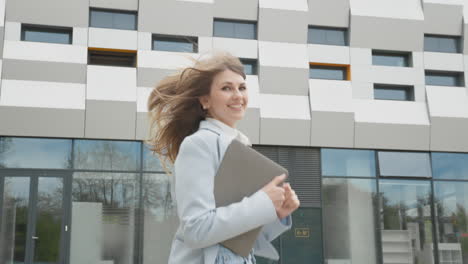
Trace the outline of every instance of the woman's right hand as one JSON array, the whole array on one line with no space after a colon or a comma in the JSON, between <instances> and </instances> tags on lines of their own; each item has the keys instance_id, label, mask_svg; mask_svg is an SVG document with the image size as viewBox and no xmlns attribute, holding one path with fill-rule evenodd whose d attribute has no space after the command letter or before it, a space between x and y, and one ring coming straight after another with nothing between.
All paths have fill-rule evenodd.
<instances>
[{"instance_id":1,"label":"woman's right hand","mask_svg":"<svg viewBox=\"0 0 468 264\"><path fill-rule=\"evenodd\" d=\"M261 190L263 190L269 197L272 201L274 205L276 212L280 211L279 210L282 206L285 199L285 191L283 187L278 185L282 184L286 178L286 174L282 174L282 175L277 176L270 182L264 186Z\"/></svg>"}]
</instances>

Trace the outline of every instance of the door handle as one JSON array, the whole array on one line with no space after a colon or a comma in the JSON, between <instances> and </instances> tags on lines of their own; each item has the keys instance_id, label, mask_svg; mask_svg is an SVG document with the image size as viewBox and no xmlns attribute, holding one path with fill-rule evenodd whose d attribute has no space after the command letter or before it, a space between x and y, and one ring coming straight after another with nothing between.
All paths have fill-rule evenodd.
<instances>
[{"instance_id":1,"label":"door handle","mask_svg":"<svg viewBox=\"0 0 468 264\"><path fill-rule=\"evenodd\" d=\"M39 237L33 236L32 239L37 240L39 239Z\"/></svg>"}]
</instances>

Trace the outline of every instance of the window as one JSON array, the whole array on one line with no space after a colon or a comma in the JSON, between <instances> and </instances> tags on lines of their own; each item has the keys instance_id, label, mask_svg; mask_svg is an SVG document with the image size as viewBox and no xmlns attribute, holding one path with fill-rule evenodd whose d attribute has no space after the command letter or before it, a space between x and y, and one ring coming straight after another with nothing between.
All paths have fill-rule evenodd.
<instances>
[{"instance_id":1,"label":"window","mask_svg":"<svg viewBox=\"0 0 468 264\"><path fill-rule=\"evenodd\" d=\"M241 62L244 66L244 71L246 75L256 75L258 74L257 67L257 60L253 59L240 59Z\"/></svg>"},{"instance_id":2,"label":"window","mask_svg":"<svg viewBox=\"0 0 468 264\"><path fill-rule=\"evenodd\" d=\"M198 53L198 37L171 36L153 35L152 49L162 51L179 52L183 52Z\"/></svg>"},{"instance_id":3,"label":"window","mask_svg":"<svg viewBox=\"0 0 468 264\"><path fill-rule=\"evenodd\" d=\"M440 153L434 152L431 156L432 165L434 178L439 179L447 179L464 180L468 180L468 153Z\"/></svg>"},{"instance_id":4,"label":"window","mask_svg":"<svg viewBox=\"0 0 468 264\"><path fill-rule=\"evenodd\" d=\"M137 16L136 12L129 11L98 9L94 9L94 8L90 10L90 21L89 23L90 27L109 28L114 29L133 30L137 30Z\"/></svg>"},{"instance_id":5,"label":"window","mask_svg":"<svg viewBox=\"0 0 468 264\"><path fill-rule=\"evenodd\" d=\"M445 86L464 86L464 82L463 73L461 72L452 72L432 71L426 71L425 74L425 81L426 85Z\"/></svg>"},{"instance_id":6,"label":"window","mask_svg":"<svg viewBox=\"0 0 468 264\"><path fill-rule=\"evenodd\" d=\"M94 48L90 48L88 51L88 64L91 65L119 66L122 67L136 67L136 51L118 51L98 49Z\"/></svg>"},{"instance_id":7,"label":"window","mask_svg":"<svg viewBox=\"0 0 468 264\"><path fill-rule=\"evenodd\" d=\"M410 53L406 53L387 51L374 51L373 49L372 54L372 64L375 65L387 66L406 67L410 67Z\"/></svg>"},{"instance_id":8,"label":"window","mask_svg":"<svg viewBox=\"0 0 468 264\"><path fill-rule=\"evenodd\" d=\"M346 28L340 28L322 27L310 26L308 30L308 43L315 44L335 45L344 46L348 46L348 34Z\"/></svg>"},{"instance_id":9,"label":"window","mask_svg":"<svg viewBox=\"0 0 468 264\"><path fill-rule=\"evenodd\" d=\"M323 176L343 176L347 177L351 176L364 177L375 177L376 168L375 165L375 152L371 150L342 149L333 149L321 148L321 168Z\"/></svg>"},{"instance_id":10,"label":"window","mask_svg":"<svg viewBox=\"0 0 468 264\"><path fill-rule=\"evenodd\" d=\"M26 41L43 42L65 44L72 44L72 35L73 29L71 28L50 26L28 25L22 24L21 31L21 40Z\"/></svg>"},{"instance_id":11,"label":"window","mask_svg":"<svg viewBox=\"0 0 468 264\"><path fill-rule=\"evenodd\" d=\"M348 80L347 67L345 66L336 66L316 65L312 64L311 66L310 64L309 74L309 78L312 79L320 79L339 80Z\"/></svg>"},{"instance_id":12,"label":"window","mask_svg":"<svg viewBox=\"0 0 468 264\"><path fill-rule=\"evenodd\" d=\"M256 39L257 37L256 26L256 22L238 21L228 20L214 19L214 26L213 35L216 37L236 38L247 39Z\"/></svg>"},{"instance_id":13,"label":"window","mask_svg":"<svg viewBox=\"0 0 468 264\"><path fill-rule=\"evenodd\" d=\"M435 52L457 53L461 53L461 41L460 37L456 36L451 36L431 35L425 35L424 38L424 51Z\"/></svg>"},{"instance_id":14,"label":"window","mask_svg":"<svg viewBox=\"0 0 468 264\"><path fill-rule=\"evenodd\" d=\"M387 151L379 151L378 156L380 176L389 176L412 177L432 177L429 153L423 152L409 152Z\"/></svg>"},{"instance_id":15,"label":"window","mask_svg":"<svg viewBox=\"0 0 468 264\"><path fill-rule=\"evenodd\" d=\"M378 84L374 84L374 99L385 100L393 100L410 101L414 101L414 94L413 90L414 90L413 86L396 85Z\"/></svg>"}]
</instances>

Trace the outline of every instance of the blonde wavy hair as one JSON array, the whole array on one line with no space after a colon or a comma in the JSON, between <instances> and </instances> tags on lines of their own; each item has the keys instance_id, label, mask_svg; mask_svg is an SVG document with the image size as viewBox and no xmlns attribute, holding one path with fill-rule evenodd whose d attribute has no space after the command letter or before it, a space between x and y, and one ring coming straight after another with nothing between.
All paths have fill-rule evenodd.
<instances>
[{"instance_id":1,"label":"blonde wavy hair","mask_svg":"<svg viewBox=\"0 0 468 264\"><path fill-rule=\"evenodd\" d=\"M206 119L207 113L202 107L199 98L205 95L209 95L212 82L214 78L217 74L226 70L230 70L240 75L245 79L246 77L243 66L239 59L226 52L215 52L202 57L194 62L193 66L182 69L175 74L168 76L159 82L152 91L148 99L149 137L145 142L153 153L158 155L162 161L163 168L168 172L167 166L169 161L173 165L179 151L179 148L184 138L192 134L198 130L200 121Z\"/></svg>"}]
</instances>

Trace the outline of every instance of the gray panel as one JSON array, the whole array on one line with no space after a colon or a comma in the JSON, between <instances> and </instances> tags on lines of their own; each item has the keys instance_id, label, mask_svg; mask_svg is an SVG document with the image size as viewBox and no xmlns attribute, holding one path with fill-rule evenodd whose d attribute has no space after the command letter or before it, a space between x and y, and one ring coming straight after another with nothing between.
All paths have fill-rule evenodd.
<instances>
[{"instance_id":1,"label":"gray panel","mask_svg":"<svg viewBox=\"0 0 468 264\"><path fill-rule=\"evenodd\" d=\"M303 44L307 43L308 19L307 12L287 10L271 9L260 8L259 12L258 31L258 40L293 43L298 43ZM287 20L287 23L283 22ZM277 18L281 17L281 19Z\"/></svg>"},{"instance_id":2,"label":"gray panel","mask_svg":"<svg viewBox=\"0 0 468 264\"><path fill-rule=\"evenodd\" d=\"M29 107L0 106L0 135L25 136L56 137L84 137L84 121L85 115L84 110Z\"/></svg>"},{"instance_id":3,"label":"gray panel","mask_svg":"<svg viewBox=\"0 0 468 264\"><path fill-rule=\"evenodd\" d=\"M260 110L257 108L248 108L244 117L241 121L238 122L237 127L243 133L248 137L252 144L258 144L259 142L260 130Z\"/></svg>"},{"instance_id":4,"label":"gray panel","mask_svg":"<svg viewBox=\"0 0 468 264\"><path fill-rule=\"evenodd\" d=\"M55 62L32 61L8 59L3 59L3 70L2 79L26 80L59 82L74 83L86 83L86 64L67 63Z\"/></svg>"},{"instance_id":5,"label":"gray panel","mask_svg":"<svg viewBox=\"0 0 468 264\"><path fill-rule=\"evenodd\" d=\"M378 123L369 123L355 122L355 148L377 148L388 149L411 150L429 150L430 138L430 127L425 125L388 124Z\"/></svg>"},{"instance_id":6,"label":"gray panel","mask_svg":"<svg viewBox=\"0 0 468 264\"><path fill-rule=\"evenodd\" d=\"M431 117L431 140L430 151L447 151L468 152L468 119L466 118L433 117Z\"/></svg>"},{"instance_id":7,"label":"gray panel","mask_svg":"<svg viewBox=\"0 0 468 264\"><path fill-rule=\"evenodd\" d=\"M90 6L93 7L107 8L111 9L132 10L138 10L138 0L90 0Z\"/></svg>"},{"instance_id":8,"label":"gray panel","mask_svg":"<svg viewBox=\"0 0 468 264\"><path fill-rule=\"evenodd\" d=\"M223 18L236 19L256 21L258 12L258 0L238 0L234 1L230 0L216 0L214 4L214 16L217 18Z\"/></svg>"},{"instance_id":9,"label":"gray panel","mask_svg":"<svg viewBox=\"0 0 468 264\"><path fill-rule=\"evenodd\" d=\"M342 27L349 28L349 21L350 5L349 0L308 0L308 10L309 8L308 23L311 25L321 26Z\"/></svg>"},{"instance_id":10,"label":"gray panel","mask_svg":"<svg viewBox=\"0 0 468 264\"><path fill-rule=\"evenodd\" d=\"M310 120L303 120L281 119L265 118L261 118L260 125L260 144L279 145L302 146L310 146Z\"/></svg>"},{"instance_id":11,"label":"gray panel","mask_svg":"<svg viewBox=\"0 0 468 264\"><path fill-rule=\"evenodd\" d=\"M309 79L309 69L279 67L265 66L259 65L259 82L260 86L259 88L261 93L277 94L292 95L308 95L309 85L308 81Z\"/></svg>"},{"instance_id":12,"label":"gray panel","mask_svg":"<svg viewBox=\"0 0 468 264\"><path fill-rule=\"evenodd\" d=\"M213 5L208 3L186 2L171 0L160 0L156 1L152 0L139 0L139 8L138 27L139 31L173 35L196 36L212 36L213 26Z\"/></svg>"},{"instance_id":13,"label":"gray panel","mask_svg":"<svg viewBox=\"0 0 468 264\"><path fill-rule=\"evenodd\" d=\"M0 59L3 58L3 53L4 37L4 27L0 27Z\"/></svg>"},{"instance_id":14,"label":"gray panel","mask_svg":"<svg viewBox=\"0 0 468 264\"><path fill-rule=\"evenodd\" d=\"M350 148L354 147L354 113L336 112L330 112L312 111L311 116L311 145L313 146Z\"/></svg>"},{"instance_id":15,"label":"gray panel","mask_svg":"<svg viewBox=\"0 0 468 264\"><path fill-rule=\"evenodd\" d=\"M148 113L146 112L137 112L136 115L136 139L139 140L146 140L148 135L148 123L149 125Z\"/></svg>"},{"instance_id":16,"label":"gray panel","mask_svg":"<svg viewBox=\"0 0 468 264\"><path fill-rule=\"evenodd\" d=\"M454 35L458 36L462 34L463 22L463 6L460 2L460 5L446 4L430 3L424 2L424 33L431 34Z\"/></svg>"},{"instance_id":17,"label":"gray panel","mask_svg":"<svg viewBox=\"0 0 468 264\"><path fill-rule=\"evenodd\" d=\"M167 76L172 74L176 72L176 70L165 69L145 68L137 68L137 86L140 87L155 87L157 83Z\"/></svg>"},{"instance_id":18,"label":"gray panel","mask_svg":"<svg viewBox=\"0 0 468 264\"><path fill-rule=\"evenodd\" d=\"M63 26L74 27L88 27L89 1L65 0L43 0L39 1L35 0L8 0L6 3L6 21L36 24Z\"/></svg>"},{"instance_id":19,"label":"gray panel","mask_svg":"<svg viewBox=\"0 0 468 264\"><path fill-rule=\"evenodd\" d=\"M85 136L89 138L123 139L135 139L136 111L136 102L112 101L90 100L86 100L86 111L85 132Z\"/></svg>"}]
</instances>

